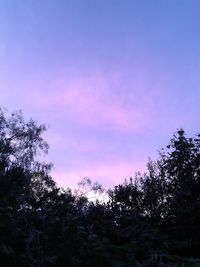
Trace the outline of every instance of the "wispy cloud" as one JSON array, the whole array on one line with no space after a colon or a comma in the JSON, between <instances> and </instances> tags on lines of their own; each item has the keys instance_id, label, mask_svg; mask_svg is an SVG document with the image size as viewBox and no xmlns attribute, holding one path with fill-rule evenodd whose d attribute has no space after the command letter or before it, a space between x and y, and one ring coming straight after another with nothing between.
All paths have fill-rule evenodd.
<instances>
[{"instance_id":1,"label":"wispy cloud","mask_svg":"<svg viewBox=\"0 0 200 267\"><path fill-rule=\"evenodd\" d=\"M118 89L119 85L117 79L109 79L96 76L94 78L84 79L80 79L69 82L64 81L60 82L56 82L53 86L55 86L54 90L50 90L48 95L42 95L41 91L39 92L35 91L33 98L35 98L34 103L46 109L52 110L66 118L67 117L80 124L86 124L91 126L110 127L110 128L122 131L131 131L135 130L137 131L143 129L148 122L148 105L142 107L139 103L139 101L134 101L131 106L132 99L128 99L129 95L125 96L126 92L123 93L123 88ZM135 93L135 98L140 97L134 91L133 94Z\"/></svg>"},{"instance_id":2,"label":"wispy cloud","mask_svg":"<svg viewBox=\"0 0 200 267\"><path fill-rule=\"evenodd\" d=\"M101 183L105 186L111 187L120 183L124 181L125 177L127 179L134 176L136 171L140 171L142 172L146 170L146 162L142 161L126 161L117 159L119 160L112 160L106 163L93 162L90 166L87 165L86 167L82 166L78 166L74 169L67 170L56 168L52 171L52 174L55 178L59 186L67 186L75 189L79 181L85 177L88 177L95 181L97 181Z\"/></svg>"},{"instance_id":3,"label":"wispy cloud","mask_svg":"<svg viewBox=\"0 0 200 267\"><path fill-rule=\"evenodd\" d=\"M73 136L69 134L68 135L62 134L60 134L57 130L56 132L54 131L52 132L50 128L49 131L46 135L46 139L50 142L52 147L56 147L58 149L62 149L64 148L75 151L80 153L97 151L99 148L99 144L97 144L97 142L90 137L91 138L88 137L87 139L80 136Z\"/></svg>"}]
</instances>

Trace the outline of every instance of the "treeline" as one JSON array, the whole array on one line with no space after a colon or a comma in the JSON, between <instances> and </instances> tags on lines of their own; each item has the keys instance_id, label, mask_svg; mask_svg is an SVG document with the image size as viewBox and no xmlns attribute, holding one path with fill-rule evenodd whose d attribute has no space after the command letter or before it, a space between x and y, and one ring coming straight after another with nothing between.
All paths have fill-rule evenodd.
<instances>
[{"instance_id":1,"label":"treeline","mask_svg":"<svg viewBox=\"0 0 200 267\"><path fill-rule=\"evenodd\" d=\"M37 160L37 155L48 151L48 144L43 140L42 135L46 129L44 125L39 125L33 120L25 121L23 115L19 112L9 115L1 109L0 114L0 266L11 267L132 267L191 266L200 266L200 134L193 138L187 138L182 128L174 135L166 149L161 150L157 161L149 161L147 165L148 171L144 174L139 173L133 178L107 191L108 199L105 203L88 201L86 197L72 193L70 189L65 190L57 187L50 174L51 165Z\"/></svg>"}]
</instances>

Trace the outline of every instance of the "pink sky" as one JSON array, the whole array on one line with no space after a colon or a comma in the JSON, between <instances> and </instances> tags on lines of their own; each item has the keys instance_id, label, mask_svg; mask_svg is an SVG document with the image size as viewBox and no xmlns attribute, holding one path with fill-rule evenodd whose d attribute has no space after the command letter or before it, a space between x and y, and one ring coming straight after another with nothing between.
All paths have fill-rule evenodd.
<instances>
[{"instance_id":1,"label":"pink sky","mask_svg":"<svg viewBox=\"0 0 200 267\"><path fill-rule=\"evenodd\" d=\"M64 1L29 1L25 2L17 1L12 5L8 0L1 0L0 6L0 104L10 110L22 109L26 118L33 117L37 122L47 124L49 128L45 136L50 146L49 154L46 159L54 163L53 174L59 185L74 187L85 176L90 176L106 186L111 186L123 181L125 177L134 176L135 171L144 170L149 156L154 158L158 155L157 150L165 146L176 130L182 126L190 135L199 132L200 100L200 52L199 15L200 5L195 1L161 1L118 1L112 0L92 1L88 0Z\"/></svg>"}]
</instances>

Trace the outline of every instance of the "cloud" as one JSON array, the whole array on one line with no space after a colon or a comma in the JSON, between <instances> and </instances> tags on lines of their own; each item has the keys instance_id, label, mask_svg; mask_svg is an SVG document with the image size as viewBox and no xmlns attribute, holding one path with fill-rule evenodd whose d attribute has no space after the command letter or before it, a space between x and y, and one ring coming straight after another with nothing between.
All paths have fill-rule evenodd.
<instances>
[{"instance_id":1,"label":"cloud","mask_svg":"<svg viewBox=\"0 0 200 267\"><path fill-rule=\"evenodd\" d=\"M94 181L100 182L103 186L105 185L111 187L118 184L123 182L125 178L134 177L135 172L140 171L142 172L146 170L146 162L140 161L133 161L133 162L121 160L112 160L106 163L93 162L93 164L89 166L83 167L85 166L78 166L74 169L67 170L56 168L52 171L52 175L60 186L68 187L72 188L76 188L79 181L85 177L89 177Z\"/></svg>"},{"instance_id":2,"label":"cloud","mask_svg":"<svg viewBox=\"0 0 200 267\"><path fill-rule=\"evenodd\" d=\"M56 148L57 149L61 149L65 148L71 150L73 150L77 152L93 152L98 150L99 149L99 145L94 139L93 141L91 137L86 139L81 136L77 135L73 135L73 136L69 134L67 135L65 135L65 133L60 134L59 131L54 131L52 132L50 128L49 130L46 134L46 139L50 144L51 142L51 146Z\"/></svg>"},{"instance_id":3,"label":"cloud","mask_svg":"<svg viewBox=\"0 0 200 267\"><path fill-rule=\"evenodd\" d=\"M120 79L112 78L107 78L99 76L96 76L91 78L79 79L68 82L64 80L53 84L54 88L53 90L49 90L48 95L45 91L42 95L41 91L33 93L32 97L37 106L41 109L42 108L51 112L55 112L59 116L72 120L77 123L97 127L108 127L115 130L125 131L137 131L143 129L148 122L148 105L142 106L137 99L137 94L136 92L134 103L131 103L133 95L129 99L129 95L124 91L123 93L123 88L119 88Z\"/></svg>"}]
</instances>

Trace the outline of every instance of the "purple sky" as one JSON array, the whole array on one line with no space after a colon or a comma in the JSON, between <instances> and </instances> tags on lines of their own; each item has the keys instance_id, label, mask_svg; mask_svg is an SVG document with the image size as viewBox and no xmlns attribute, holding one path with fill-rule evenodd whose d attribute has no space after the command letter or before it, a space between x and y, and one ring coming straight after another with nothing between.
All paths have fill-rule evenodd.
<instances>
[{"instance_id":1,"label":"purple sky","mask_svg":"<svg viewBox=\"0 0 200 267\"><path fill-rule=\"evenodd\" d=\"M121 182L126 177L134 176L135 171L144 170L149 156L156 158L157 150L165 146L177 128L183 127L189 135L199 133L200 101L200 0L194 0L85 0L0 0L0 104L12 111L20 108L27 118L31 117L41 123L45 123L50 126L46 136L51 149L47 158L55 164L52 173L59 185L74 187L86 175L108 187Z\"/></svg>"}]
</instances>

